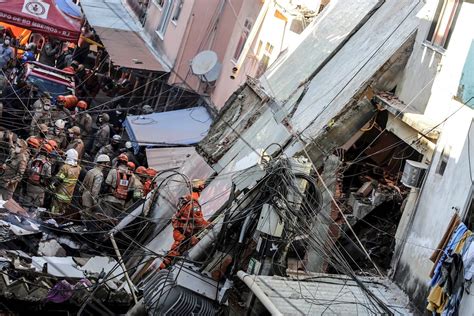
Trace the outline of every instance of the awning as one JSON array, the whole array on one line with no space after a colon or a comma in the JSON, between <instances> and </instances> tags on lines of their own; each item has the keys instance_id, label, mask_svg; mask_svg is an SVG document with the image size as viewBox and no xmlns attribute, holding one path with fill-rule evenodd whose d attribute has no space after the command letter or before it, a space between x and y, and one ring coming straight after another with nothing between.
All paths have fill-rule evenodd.
<instances>
[{"instance_id":1,"label":"awning","mask_svg":"<svg viewBox=\"0 0 474 316\"><path fill-rule=\"evenodd\" d=\"M210 115L204 107L196 107L187 109L174 111L155 113L147 115L128 116L124 123L127 132L134 146L148 146L179 145L190 145L198 143L206 136L212 122Z\"/></svg>"},{"instance_id":2,"label":"awning","mask_svg":"<svg viewBox=\"0 0 474 316\"><path fill-rule=\"evenodd\" d=\"M68 15L73 17L76 18L81 18L82 16L81 10L80 7L70 0L55 0L57 5L61 11Z\"/></svg>"},{"instance_id":3,"label":"awning","mask_svg":"<svg viewBox=\"0 0 474 316\"><path fill-rule=\"evenodd\" d=\"M194 147L166 147L162 148L147 148L146 153L148 167L150 167L161 171L165 170L178 169L182 167L183 165L196 151Z\"/></svg>"},{"instance_id":4,"label":"awning","mask_svg":"<svg viewBox=\"0 0 474 316\"><path fill-rule=\"evenodd\" d=\"M0 0L0 21L36 32L45 34L63 40L71 41L75 42L79 39L81 24L79 20L72 18L63 13L57 6L55 0Z\"/></svg>"},{"instance_id":5,"label":"awning","mask_svg":"<svg viewBox=\"0 0 474 316\"><path fill-rule=\"evenodd\" d=\"M81 0L81 6L89 24L93 27L100 38L115 65L133 69L168 72L170 69L158 54L153 51L141 37L142 28L135 20L124 6L121 0Z\"/></svg>"}]
</instances>

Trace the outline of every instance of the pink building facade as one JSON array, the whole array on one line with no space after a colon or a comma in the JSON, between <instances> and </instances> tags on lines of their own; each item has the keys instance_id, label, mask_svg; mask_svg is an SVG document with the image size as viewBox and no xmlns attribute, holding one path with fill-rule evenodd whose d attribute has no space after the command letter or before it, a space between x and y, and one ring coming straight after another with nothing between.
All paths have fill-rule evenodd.
<instances>
[{"instance_id":1,"label":"pink building facade","mask_svg":"<svg viewBox=\"0 0 474 316\"><path fill-rule=\"evenodd\" d=\"M257 77L263 74L265 70L288 46L296 41L308 21L298 6L282 0L282 5L271 0L128 0L124 0L137 19L143 26L145 39L160 55L171 71L167 83L172 86L178 86L205 96L211 106L218 110L222 108L229 97L248 77ZM196 54L208 50L214 51L218 58L218 75L216 80L209 82L193 73L191 64ZM309 12L319 12L319 1L303 1L299 2L312 2L313 8L309 8Z\"/></svg>"}]
</instances>

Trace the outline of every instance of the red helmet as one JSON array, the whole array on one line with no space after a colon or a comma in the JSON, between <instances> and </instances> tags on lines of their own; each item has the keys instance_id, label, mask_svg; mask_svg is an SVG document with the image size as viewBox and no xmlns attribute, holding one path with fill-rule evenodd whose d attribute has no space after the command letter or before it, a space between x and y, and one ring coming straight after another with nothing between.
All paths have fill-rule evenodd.
<instances>
[{"instance_id":1,"label":"red helmet","mask_svg":"<svg viewBox=\"0 0 474 316\"><path fill-rule=\"evenodd\" d=\"M117 157L117 161L120 161L128 163L128 159L127 155L126 155L122 153L123 154L121 154Z\"/></svg>"},{"instance_id":2,"label":"red helmet","mask_svg":"<svg viewBox=\"0 0 474 316\"><path fill-rule=\"evenodd\" d=\"M66 98L65 96L61 95L57 97L57 101L60 102L65 102Z\"/></svg>"},{"instance_id":3,"label":"red helmet","mask_svg":"<svg viewBox=\"0 0 474 316\"><path fill-rule=\"evenodd\" d=\"M84 110L85 110L89 107L88 106L87 102L81 100L81 101L78 102L76 106L81 109Z\"/></svg>"},{"instance_id":4,"label":"red helmet","mask_svg":"<svg viewBox=\"0 0 474 316\"><path fill-rule=\"evenodd\" d=\"M140 166L136 169L136 173L142 175L147 175L147 170L144 166Z\"/></svg>"},{"instance_id":5,"label":"red helmet","mask_svg":"<svg viewBox=\"0 0 474 316\"><path fill-rule=\"evenodd\" d=\"M127 163L128 168L133 171L133 169L134 171L136 167L135 163L134 163L130 161Z\"/></svg>"}]
</instances>

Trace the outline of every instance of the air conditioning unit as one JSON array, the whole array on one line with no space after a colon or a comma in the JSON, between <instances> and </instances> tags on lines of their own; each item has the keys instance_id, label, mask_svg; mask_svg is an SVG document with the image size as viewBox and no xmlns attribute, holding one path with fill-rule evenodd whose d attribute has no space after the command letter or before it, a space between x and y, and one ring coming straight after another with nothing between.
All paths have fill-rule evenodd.
<instances>
[{"instance_id":1,"label":"air conditioning unit","mask_svg":"<svg viewBox=\"0 0 474 316\"><path fill-rule=\"evenodd\" d=\"M406 160L404 169L401 181L405 186L412 188L420 188L426 172L428 166L427 164L410 160Z\"/></svg>"}]
</instances>

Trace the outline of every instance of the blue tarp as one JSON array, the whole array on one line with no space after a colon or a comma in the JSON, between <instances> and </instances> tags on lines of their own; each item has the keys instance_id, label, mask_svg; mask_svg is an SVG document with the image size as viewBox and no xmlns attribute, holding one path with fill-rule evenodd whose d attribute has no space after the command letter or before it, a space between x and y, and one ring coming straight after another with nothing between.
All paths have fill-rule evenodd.
<instances>
[{"instance_id":1,"label":"blue tarp","mask_svg":"<svg viewBox=\"0 0 474 316\"><path fill-rule=\"evenodd\" d=\"M79 6L72 2L72 0L55 0L56 4L61 11L70 16L80 18L82 15L81 11Z\"/></svg>"},{"instance_id":2,"label":"blue tarp","mask_svg":"<svg viewBox=\"0 0 474 316\"><path fill-rule=\"evenodd\" d=\"M207 134L212 122L210 115L204 107L195 107L187 109L167 112L153 113L148 115L128 116L124 123L124 126L136 150L141 146L147 146L156 147L166 145L190 145L195 144L202 140Z\"/></svg>"}]
</instances>

